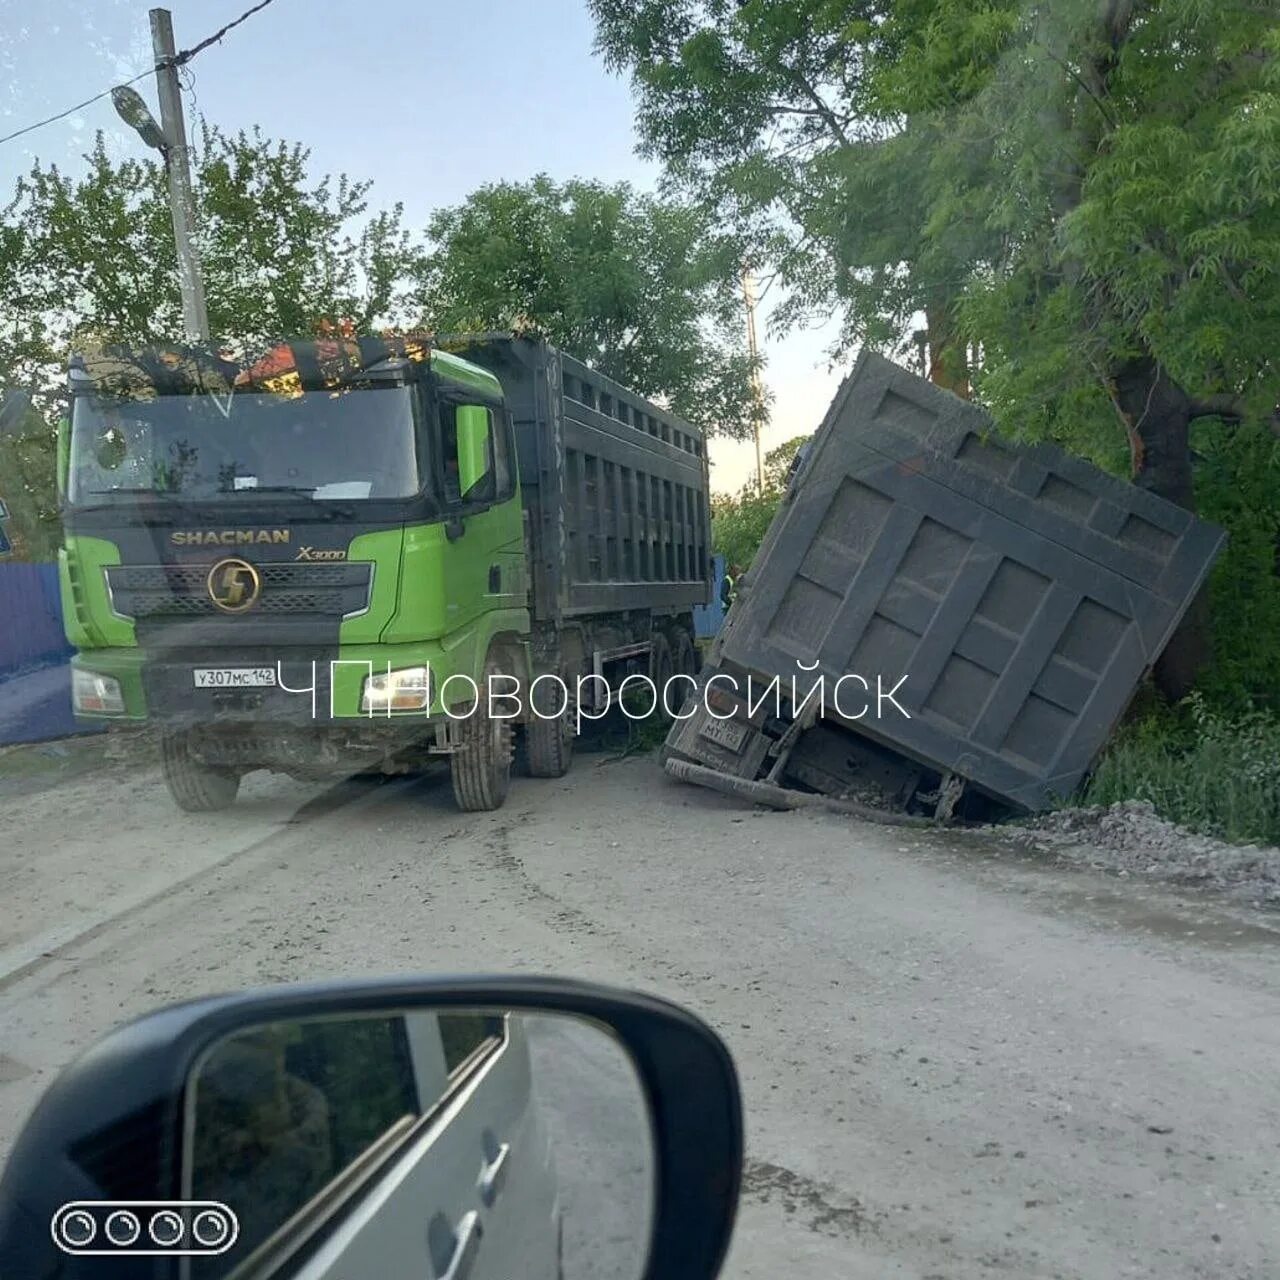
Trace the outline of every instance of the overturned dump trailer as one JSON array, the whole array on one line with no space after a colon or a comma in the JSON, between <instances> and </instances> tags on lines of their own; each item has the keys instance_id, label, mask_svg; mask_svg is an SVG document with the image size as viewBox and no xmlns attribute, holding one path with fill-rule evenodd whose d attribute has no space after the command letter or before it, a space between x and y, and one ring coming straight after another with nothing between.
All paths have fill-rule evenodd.
<instances>
[{"instance_id":1,"label":"overturned dump trailer","mask_svg":"<svg viewBox=\"0 0 1280 1280\"><path fill-rule=\"evenodd\" d=\"M701 697L673 727L665 748L670 772L704 781L699 765L741 781L757 780L950 816L966 791L971 805L985 797L1022 810L1040 810L1075 790L1205 580L1226 535L1190 513L1052 446L1016 447L994 437L984 411L868 352L845 381L804 457L711 653Z\"/></svg>"}]
</instances>

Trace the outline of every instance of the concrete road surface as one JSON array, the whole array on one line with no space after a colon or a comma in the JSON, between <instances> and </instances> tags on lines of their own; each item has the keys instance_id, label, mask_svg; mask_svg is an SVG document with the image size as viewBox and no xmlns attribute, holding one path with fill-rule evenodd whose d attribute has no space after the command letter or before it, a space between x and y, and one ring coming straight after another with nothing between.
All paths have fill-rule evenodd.
<instances>
[{"instance_id":1,"label":"concrete road surface","mask_svg":"<svg viewBox=\"0 0 1280 1280\"><path fill-rule=\"evenodd\" d=\"M454 811L447 779L318 787L255 777L235 811L203 819L175 813L153 772L86 769L41 792L36 776L0 785L0 1144L6 1144L59 1067L111 1024L165 1001L242 985L396 971L529 970L587 976L668 995L705 1016L731 1044L744 1080L749 1154L741 1214L726 1275L764 1278L1154 1277L1229 1280L1280 1275L1280 921L1194 894L1181 895L1017 857L977 838L899 832L826 815L749 813L728 800L666 781L651 758L609 762L582 756L564 781L517 780L502 812L465 818Z\"/></svg>"},{"instance_id":2,"label":"concrete road surface","mask_svg":"<svg viewBox=\"0 0 1280 1280\"><path fill-rule=\"evenodd\" d=\"M656 1167L648 1113L641 1083L624 1048L601 1027L569 1018L534 1016L524 1018L532 1062L532 1092L546 1125L555 1164L563 1229L563 1280L642 1280L652 1226L652 1192Z\"/></svg>"}]
</instances>

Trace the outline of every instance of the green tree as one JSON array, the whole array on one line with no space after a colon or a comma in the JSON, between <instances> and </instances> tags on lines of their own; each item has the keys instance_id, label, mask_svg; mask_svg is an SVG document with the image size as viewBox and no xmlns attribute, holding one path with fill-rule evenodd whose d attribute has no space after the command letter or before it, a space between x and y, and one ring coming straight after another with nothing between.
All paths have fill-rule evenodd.
<instances>
[{"instance_id":1,"label":"green tree","mask_svg":"<svg viewBox=\"0 0 1280 1280\"><path fill-rule=\"evenodd\" d=\"M783 490L794 460L801 447L812 438L812 434L804 434L790 439L768 451L764 456L763 465L765 489Z\"/></svg>"},{"instance_id":2,"label":"green tree","mask_svg":"<svg viewBox=\"0 0 1280 1280\"><path fill-rule=\"evenodd\" d=\"M53 497L55 489L54 468L55 449L52 430L41 414L33 408L0 437L0 498L7 514L4 531L11 546L8 556L25 561L46 561L54 558L61 540L60 522Z\"/></svg>"},{"instance_id":3,"label":"green tree","mask_svg":"<svg viewBox=\"0 0 1280 1280\"><path fill-rule=\"evenodd\" d=\"M249 341L313 333L321 323L348 319L359 328L394 321L411 256L400 208L369 215L369 184L338 178L309 179L306 148L268 139L258 131L229 135L205 126L194 154L200 249L212 331L217 339ZM153 159L112 161L99 135L83 176L72 178L54 166L36 165L19 186L0 223L0 355L9 378L43 385L60 382L64 356L75 342L96 339L142 344L171 340L181 333L181 307L163 164Z\"/></svg>"},{"instance_id":4,"label":"green tree","mask_svg":"<svg viewBox=\"0 0 1280 1280\"><path fill-rule=\"evenodd\" d=\"M764 486L759 491L754 484L747 485L736 495L714 495L712 502L712 538L714 551L725 556L727 566L736 565L745 570L752 562L781 502L790 468L799 448L813 437L802 435L789 440L769 451L764 458Z\"/></svg>"},{"instance_id":5,"label":"green tree","mask_svg":"<svg viewBox=\"0 0 1280 1280\"><path fill-rule=\"evenodd\" d=\"M891 153L904 147L894 123L877 120L868 74L875 36L891 6L882 0L588 0L597 20L598 47L611 67L632 74L643 153L663 161L672 181L742 235L751 255L786 291L772 318L780 327L838 316L843 322L837 350L865 342L893 348L919 310L929 312L939 377L962 390L967 375L947 304L957 270L924 240L929 212L923 201L922 174L897 164Z\"/></svg>"},{"instance_id":6,"label":"green tree","mask_svg":"<svg viewBox=\"0 0 1280 1280\"><path fill-rule=\"evenodd\" d=\"M1212 418L1224 437L1250 422L1267 424L1280 397L1280 287L1280 35L1275 7L1246 0L890 0L881 1L592 0L605 57L634 74L645 145L716 209L741 216L793 292L792 315L835 306L845 319L844 340L894 344L917 312L927 313L933 358L950 366L938 380L967 383L966 349L980 346L977 391L1012 433L1054 438L1105 462L1125 457L1136 481L1189 508L1196 504L1190 424ZM1205 615L1200 609L1168 648L1157 673L1167 694L1184 694L1206 656Z\"/></svg>"},{"instance_id":7,"label":"green tree","mask_svg":"<svg viewBox=\"0 0 1280 1280\"><path fill-rule=\"evenodd\" d=\"M72 177L54 166L35 165L0 212L0 385L31 390L42 413L29 417L21 437L0 442L2 495L23 537L21 553L42 558L56 545L58 528L53 481L53 429L68 357L77 345L94 341L165 342L181 334L181 305L163 165L152 159L112 161L99 135L82 176ZM258 131L228 135L202 128L194 156L201 250L212 330L217 337L245 343L314 332L324 323L344 319L364 328L399 320L413 254L398 206L376 214L368 211L369 183L308 176L309 152L297 145L272 141Z\"/></svg>"},{"instance_id":8,"label":"green tree","mask_svg":"<svg viewBox=\"0 0 1280 1280\"><path fill-rule=\"evenodd\" d=\"M740 288L740 243L716 231L709 215L684 204L637 193L628 185L575 180L559 184L542 175L524 184L499 183L483 187L458 206L437 211L428 227L431 247L419 263L417 300L423 324L438 331L527 329L537 331L613 379L648 396L666 401L674 412L713 431L739 437L749 435L754 422Z\"/></svg>"}]
</instances>

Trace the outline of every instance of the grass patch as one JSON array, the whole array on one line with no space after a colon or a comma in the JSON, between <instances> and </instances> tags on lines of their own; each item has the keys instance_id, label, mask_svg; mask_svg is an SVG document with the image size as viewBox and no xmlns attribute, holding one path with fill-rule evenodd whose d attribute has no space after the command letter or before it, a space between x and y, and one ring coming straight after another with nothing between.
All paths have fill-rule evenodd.
<instances>
[{"instance_id":1,"label":"grass patch","mask_svg":"<svg viewBox=\"0 0 1280 1280\"><path fill-rule=\"evenodd\" d=\"M648 709L648 702L641 696L629 691L623 696L628 715L619 707L612 708L608 715L596 723L598 727L593 735L597 748L609 754L610 759L618 760L654 752L665 742L669 728L656 713L644 714Z\"/></svg>"},{"instance_id":2,"label":"grass patch","mask_svg":"<svg viewBox=\"0 0 1280 1280\"><path fill-rule=\"evenodd\" d=\"M1084 804L1105 805L1127 800L1149 801L1160 815L1191 830L1237 842L1256 842L1280 845L1280 717L1260 709L1231 716L1214 710L1196 695L1174 709L1152 709L1122 729L1101 759L1082 796Z\"/></svg>"}]
</instances>

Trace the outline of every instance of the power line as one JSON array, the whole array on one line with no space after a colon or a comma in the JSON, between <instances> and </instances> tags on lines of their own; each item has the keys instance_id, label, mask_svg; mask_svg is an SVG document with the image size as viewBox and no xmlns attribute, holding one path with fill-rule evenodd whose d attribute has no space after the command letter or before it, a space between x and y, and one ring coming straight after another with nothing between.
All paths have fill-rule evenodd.
<instances>
[{"instance_id":1,"label":"power line","mask_svg":"<svg viewBox=\"0 0 1280 1280\"><path fill-rule=\"evenodd\" d=\"M119 85L113 85L89 98L58 113L0 137L0 145L63 119L109 95L114 88L128 86L153 74L154 68L140 73ZM181 67L211 45L220 41L228 32L271 4L274 0L259 0L261 1L208 37L189 49L177 53L173 59L173 66Z\"/></svg>"},{"instance_id":2,"label":"power line","mask_svg":"<svg viewBox=\"0 0 1280 1280\"><path fill-rule=\"evenodd\" d=\"M114 87L123 87L134 83L153 73L151 70L147 70L126 81L120 86L112 86L86 100L47 118L24 127L14 132L0 137L0 145L50 124L61 120L109 95Z\"/></svg>"},{"instance_id":3,"label":"power line","mask_svg":"<svg viewBox=\"0 0 1280 1280\"><path fill-rule=\"evenodd\" d=\"M262 0L216 32L188 50L181 51L173 58L174 66L182 66L212 44L219 42L230 30L244 22L250 17L268 6L274 0Z\"/></svg>"}]
</instances>

